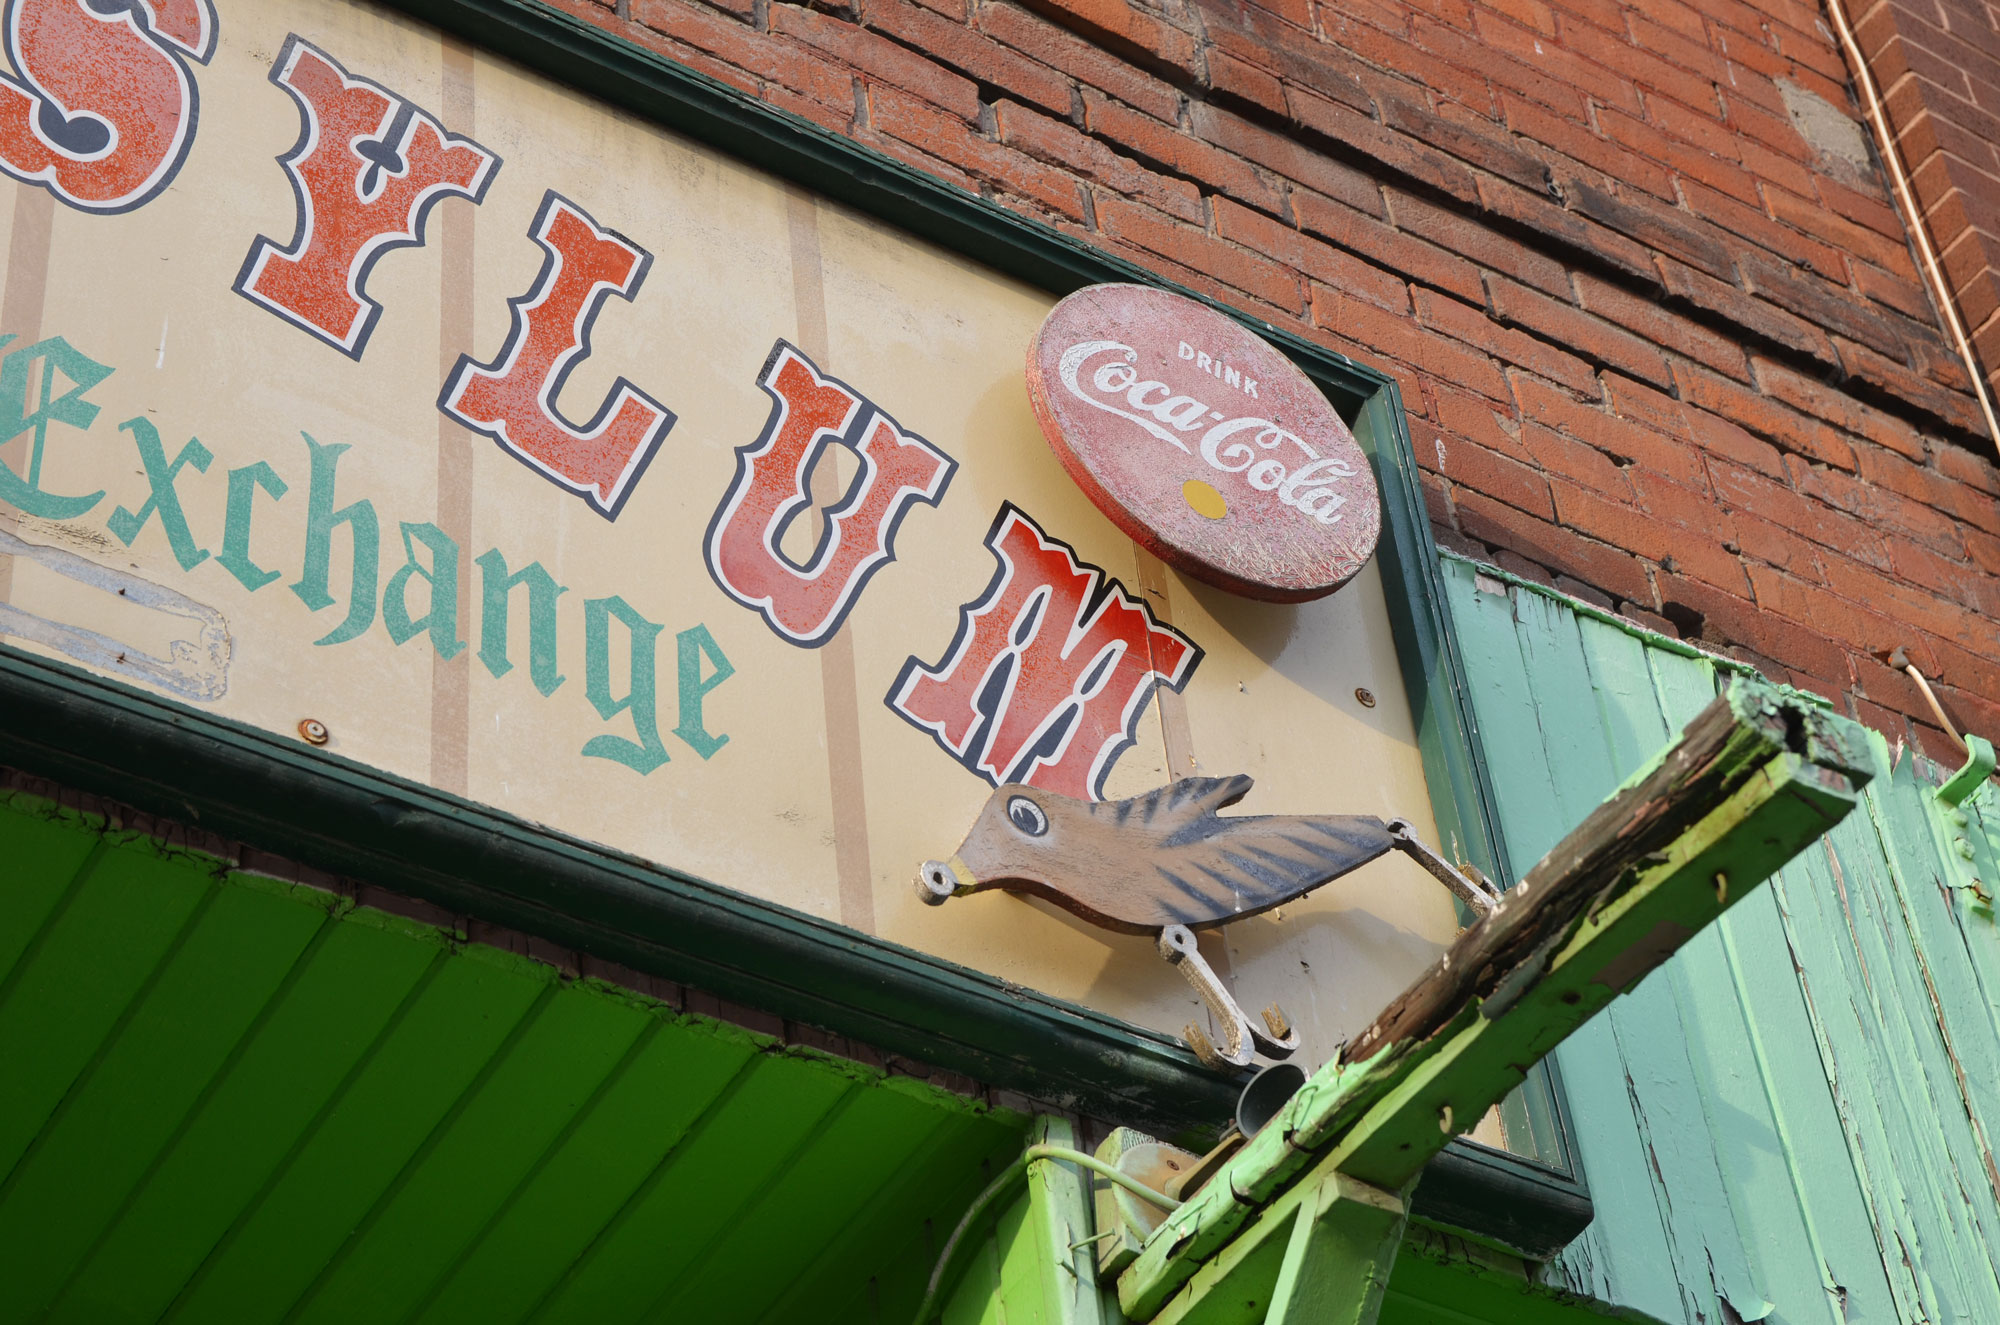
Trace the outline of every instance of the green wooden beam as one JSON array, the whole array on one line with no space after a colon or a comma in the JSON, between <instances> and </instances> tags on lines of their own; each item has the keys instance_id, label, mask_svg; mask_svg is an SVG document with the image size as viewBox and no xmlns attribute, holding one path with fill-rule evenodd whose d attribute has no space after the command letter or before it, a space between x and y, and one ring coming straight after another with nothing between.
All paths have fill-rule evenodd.
<instances>
[{"instance_id":1,"label":"green wooden beam","mask_svg":"<svg viewBox=\"0 0 2000 1325\"><path fill-rule=\"evenodd\" d=\"M1326 1172L1294 1186L1198 1271L1192 1283L1155 1318L1158 1325L1365 1325L1379 1308L1407 1221L1407 1202L1402 1194L1383 1191L1336 1172Z\"/></svg>"},{"instance_id":2,"label":"green wooden beam","mask_svg":"<svg viewBox=\"0 0 2000 1325\"><path fill-rule=\"evenodd\" d=\"M1132 1320L1243 1320L1241 1303L1270 1300L1280 1268L1268 1252L1293 1231L1291 1209L1335 1178L1392 1194L1408 1189L1429 1159L1521 1080L1534 1062L1852 810L1873 766L1852 725L1759 682L1739 679L1655 762L1632 779L1538 864L1492 916L1476 925L1337 1059L1319 1070L1274 1122L1153 1234L1119 1281L1120 1304ZM1370 1274L1354 1278L1352 1241L1341 1272L1350 1303L1337 1318L1367 1324L1375 1309L1356 1294L1387 1275L1396 1240L1389 1238Z\"/></svg>"},{"instance_id":3,"label":"green wooden beam","mask_svg":"<svg viewBox=\"0 0 2000 1325\"><path fill-rule=\"evenodd\" d=\"M1048 1161L1030 1164L1027 1176L1027 1233L1032 1238L1040 1271L1037 1280L1039 1303L1014 1303L1006 1317L1039 1320L1049 1325L1108 1325L1116 1316L1097 1283L1091 1233L1093 1204L1089 1175L1068 1164ZM1068 1120L1050 1115L1038 1116L1028 1144L1076 1147L1075 1128Z\"/></svg>"}]
</instances>

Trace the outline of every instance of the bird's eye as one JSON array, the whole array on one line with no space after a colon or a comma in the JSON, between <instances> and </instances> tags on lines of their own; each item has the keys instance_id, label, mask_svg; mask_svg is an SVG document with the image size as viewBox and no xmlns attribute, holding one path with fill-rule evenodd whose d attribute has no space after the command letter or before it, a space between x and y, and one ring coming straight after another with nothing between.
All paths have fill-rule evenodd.
<instances>
[{"instance_id":1,"label":"bird's eye","mask_svg":"<svg viewBox=\"0 0 2000 1325\"><path fill-rule=\"evenodd\" d=\"M1017 795L1011 798L1007 805L1007 815L1016 828L1028 836L1039 837L1047 832L1049 824L1046 814L1040 806L1026 796Z\"/></svg>"}]
</instances>

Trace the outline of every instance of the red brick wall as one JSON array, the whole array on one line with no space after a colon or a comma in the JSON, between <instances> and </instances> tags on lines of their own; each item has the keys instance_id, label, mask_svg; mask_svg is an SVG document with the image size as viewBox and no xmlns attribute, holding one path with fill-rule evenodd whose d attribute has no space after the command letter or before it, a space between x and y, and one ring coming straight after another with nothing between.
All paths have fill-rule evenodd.
<instances>
[{"instance_id":1,"label":"red brick wall","mask_svg":"<svg viewBox=\"0 0 2000 1325\"><path fill-rule=\"evenodd\" d=\"M1964 726L2000 738L2000 482L1960 365L1939 334L1898 218L1863 148L1845 159L1800 136L1785 97L1815 96L1852 115L1843 65L1819 11L1801 0L1160 0L862 0L830 9L769 0L551 0L785 108L1391 372L1401 381L1439 539L1750 659L1898 735L1929 717L1908 681L1879 660L1900 643L1935 678Z\"/></svg>"},{"instance_id":2,"label":"red brick wall","mask_svg":"<svg viewBox=\"0 0 2000 1325\"><path fill-rule=\"evenodd\" d=\"M1927 225L1990 383L2000 391L2000 8L1980 0L1844 0L1880 89L1903 160L1910 173Z\"/></svg>"}]
</instances>

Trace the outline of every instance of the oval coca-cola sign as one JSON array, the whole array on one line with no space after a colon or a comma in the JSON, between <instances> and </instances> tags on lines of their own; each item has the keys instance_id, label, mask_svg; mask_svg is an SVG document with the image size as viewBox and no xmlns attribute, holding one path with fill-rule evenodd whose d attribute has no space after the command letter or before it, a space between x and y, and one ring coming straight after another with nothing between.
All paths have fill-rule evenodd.
<instances>
[{"instance_id":1,"label":"oval coca-cola sign","mask_svg":"<svg viewBox=\"0 0 2000 1325\"><path fill-rule=\"evenodd\" d=\"M1043 322L1029 353L1028 382L1038 421L1065 468L1104 513L1135 540L1184 573L1246 596L1283 603L1328 595L1354 576L1373 554L1380 533L1380 500L1371 467L1346 425L1302 372L1275 348L1228 317L1186 297L1138 285L1108 284L1081 289L1061 301Z\"/></svg>"}]
</instances>

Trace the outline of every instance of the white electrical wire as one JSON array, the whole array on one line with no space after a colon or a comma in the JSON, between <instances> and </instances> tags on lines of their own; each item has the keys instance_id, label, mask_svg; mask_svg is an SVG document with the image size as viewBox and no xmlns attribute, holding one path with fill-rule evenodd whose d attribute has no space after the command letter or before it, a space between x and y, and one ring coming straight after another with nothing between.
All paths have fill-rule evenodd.
<instances>
[{"instance_id":1,"label":"white electrical wire","mask_svg":"<svg viewBox=\"0 0 2000 1325\"><path fill-rule=\"evenodd\" d=\"M954 1253L976 1220L989 1204L1024 1175L1031 1164L1040 1161L1062 1161L1095 1172L1159 1208L1169 1211L1179 1208L1181 1201L1150 1188L1106 1162L1086 1153L1062 1146L1039 1144L1027 1148L1021 1156L1003 1169L975 1199L949 1237L935 1265L915 1319L915 1325L929 1325L938 1310L940 1290Z\"/></svg>"},{"instance_id":2,"label":"white electrical wire","mask_svg":"<svg viewBox=\"0 0 2000 1325\"><path fill-rule=\"evenodd\" d=\"M1844 0L1827 0L1827 8L1858 86L1864 95L1864 108L1891 176L1892 191L1920 255L1923 271L1970 378L1992 440L2000 446L2000 422L1972 345L1958 313L1957 298L1946 280L1894 140L1875 80L1844 12Z\"/></svg>"}]
</instances>

